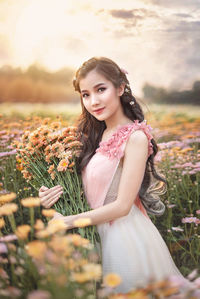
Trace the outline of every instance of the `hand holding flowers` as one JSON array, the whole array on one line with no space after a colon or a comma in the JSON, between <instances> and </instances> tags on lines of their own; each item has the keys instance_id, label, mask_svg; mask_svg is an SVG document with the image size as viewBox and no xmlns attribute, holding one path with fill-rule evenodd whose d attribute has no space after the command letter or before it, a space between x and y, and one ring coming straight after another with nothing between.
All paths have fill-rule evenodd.
<instances>
[{"instance_id":1,"label":"hand holding flowers","mask_svg":"<svg viewBox=\"0 0 200 299\"><path fill-rule=\"evenodd\" d=\"M61 128L61 122L53 123L49 126L43 125L32 132L26 131L22 137L21 142L16 142L17 156L17 163L25 179L37 190L39 190L39 196L42 204L45 208L49 208L52 206L62 217L67 216L65 220L74 233L80 233L83 237L87 238L93 243L100 240L96 227L92 226L83 228L74 228L71 221L73 216L91 210L84 195L81 177L77 169L77 162L81 149L82 145L80 141L79 134L76 127L72 126Z\"/></svg>"}]
</instances>

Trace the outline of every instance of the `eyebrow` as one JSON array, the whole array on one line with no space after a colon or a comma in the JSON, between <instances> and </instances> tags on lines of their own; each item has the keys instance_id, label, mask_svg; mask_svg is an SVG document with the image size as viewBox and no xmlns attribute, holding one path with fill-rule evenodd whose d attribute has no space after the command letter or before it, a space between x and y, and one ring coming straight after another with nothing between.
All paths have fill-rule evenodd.
<instances>
[{"instance_id":1,"label":"eyebrow","mask_svg":"<svg viewBox=\"0 0 200 299\"><path fill-rule=\"evenodd\" d=\"M103 83L99 83L92 87L95 88L101 85L102 85L106 84L102 82ZM83 90L80 92L87 92L87 90Z\"/></svg>"}]
</instances>

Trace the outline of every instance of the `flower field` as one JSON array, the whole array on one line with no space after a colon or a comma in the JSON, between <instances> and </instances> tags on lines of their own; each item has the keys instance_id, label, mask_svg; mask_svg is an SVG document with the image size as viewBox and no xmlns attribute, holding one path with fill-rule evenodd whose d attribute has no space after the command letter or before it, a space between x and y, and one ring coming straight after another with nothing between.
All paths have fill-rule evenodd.
<instances>
[{"instance_id":1,"label":"flower field","mask_svg":"<svg viewBox=\"0 0 200 299\"><path fill-rule=\"evenodd\" d=\"M76 233L73 233L65 227L61 221L49 222L56 210L43 208L38 197L38 189L42 178L40 169L37 182L32 182L30 173L25 166L31 168L22 159L14 145L20 149L20 143L24 142L26 135L32 143L28 144L30 153L34 154L36 150L44 146L45 139L35 133L40 128L48 128L47 132L56 132L61 127L75 127L78 113L57 113L52 110L48 117L48 111L35 114L11 113L3 108L0 117L0 298L54 299L99 298L119 299L126 298L172 298L176 299L187 298L200 298L200 193L199 189L200 181L200 120L196 109L182 109L178 108L171 112L169 107L160 106L145 113L147 121L153 128L152 134L157 142L159 149L154 162L159 173L167 178L168 184L166 193L161 196L166 206L166 211L161 217L150 216L166 243L177 266L183 275L192 282L192 287L184 288L183 282L174 277L158 282L150 281L148 287L136 289L127 294L116 294L115 289L122 279L116 274L112 272L103 278L99 256L94 244L80 233L86 224L80 221L77 225L78 229ZM71 168L75 165L62 157L60 161L55 159L59 158L57 148L61 152L67 151L59 143L61 139L51 147L53 157L46 151L48 158L45 162L48 168L45 179L56 180L64 176L66 170Z\"/></svg>"}]
</instances>

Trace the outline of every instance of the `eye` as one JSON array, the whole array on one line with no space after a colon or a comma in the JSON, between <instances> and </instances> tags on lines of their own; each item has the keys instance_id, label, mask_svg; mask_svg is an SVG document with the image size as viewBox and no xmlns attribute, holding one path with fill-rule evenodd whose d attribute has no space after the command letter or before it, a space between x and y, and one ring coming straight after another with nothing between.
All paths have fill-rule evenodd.
<instances>
[{"instance_id":1,"label":"eye","mask_svg":"<svg viewBox=\"0 0 200 299\"><path fill-rule=\"evenodd\" d=\"M82 96L82 98L85 98L85 95L89 95L86 93L85 92Z\"/></svg>"},{"instance_id":2,"label":"eye","mask_svg":"<svg viewBox=\"0 0 200 299\"><path fill-rule=\"evenodd\" d=\"M103 91L107 88L101 87L97 90L100 91L98 90L103 90Z\"/></svg>"}]
</instances>

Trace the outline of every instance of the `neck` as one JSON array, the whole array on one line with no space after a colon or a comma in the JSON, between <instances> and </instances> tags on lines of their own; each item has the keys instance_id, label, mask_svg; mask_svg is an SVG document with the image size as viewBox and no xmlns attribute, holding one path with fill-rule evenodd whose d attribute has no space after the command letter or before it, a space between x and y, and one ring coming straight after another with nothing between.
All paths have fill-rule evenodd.
<instances>
[{"instance_id":1,"label":"neck","mask_svg":"<svg viewBox=\"0 0 200 299\"><path fill-rule=\"evenodd\" d=\"M131 123L132 122L127 116L122 113L118 114L120 115L115 115L111 117L110 118L105 120L106 128L107 131L111 131L116 129L115 128L119 125L124 125L128 123Z\"/></svg>"}]
</instances>

